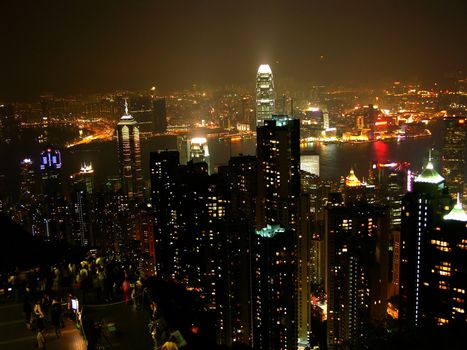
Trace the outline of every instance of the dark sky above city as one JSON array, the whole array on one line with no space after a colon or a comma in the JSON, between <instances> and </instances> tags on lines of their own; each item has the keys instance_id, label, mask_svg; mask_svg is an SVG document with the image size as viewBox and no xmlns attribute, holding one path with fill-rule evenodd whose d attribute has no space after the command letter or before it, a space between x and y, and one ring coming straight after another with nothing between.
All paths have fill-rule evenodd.
<instances>
[{"instance_id":1,"label":"dark sky above city","mask_svg":"<svg viewBox=\"0 0 467 350\"><path fill-rule=\"evenodd\" d=\"M282 0L66 0L2 0L0 6L1 56L0 99L26 99L45 93L61 94L99 92L117 89L144 89L155 85L163 93L197 84L201 86L215 86L231 84L253 84L257 66L261 63L270 63L277 82L314 82L324 84L352 84L374 87L391 80L415 80L427 82L453 76L459 71L466 71L467 45L467 1L463 0Z\"/></svg>"}]
</instances>

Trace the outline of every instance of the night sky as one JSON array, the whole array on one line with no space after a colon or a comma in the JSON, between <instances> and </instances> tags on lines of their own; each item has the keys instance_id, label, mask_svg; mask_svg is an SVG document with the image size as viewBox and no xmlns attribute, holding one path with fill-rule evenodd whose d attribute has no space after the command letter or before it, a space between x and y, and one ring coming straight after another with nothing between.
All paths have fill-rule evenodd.
<instances>
[{"instance_id":1,"label":"night sky","mask_svg":"<svg viewBox=\"0 0 467 350\"><path fill-rule=\"evenodd\" d=\"M144 89L156 85L161 93L190 86L195 83L201 86L220 86L230 84L253 84L257 66L261 63L270 63L277 81L313 82L323 84L350 84L373 87L391 80L415 80L427 82L452 76L459 71L467 71L467 1L463 0L371 0L285 0L281 1L243 0L48 0L2 0L0 4L1 66L0 99L27 99L46 92L59 94L100 92L117 89Z\"/></svg>"}]
</instances>

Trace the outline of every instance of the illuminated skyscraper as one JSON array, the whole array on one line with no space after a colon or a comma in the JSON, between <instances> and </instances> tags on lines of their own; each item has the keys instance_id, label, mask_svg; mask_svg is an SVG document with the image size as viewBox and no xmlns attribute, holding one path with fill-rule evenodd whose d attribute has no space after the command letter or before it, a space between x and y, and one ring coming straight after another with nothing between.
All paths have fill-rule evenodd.
<instances>
[{"instance_id":1,"label":"illuminated skyscraper","mask_svg":"<svg viewBox=\"0 0 467 350\"><path fill-rule=\"evenodd\" d=\"M256 79L256 125L261 127L266 119L271 119L273 114L275 113L275 93L274 88L273 75L270 66L267 64L263 64L259 66Z\"/></svg>"},{"instance_id":2,"label":"illuminated skyscraper","mask_svg":"<svg viewBox=\"0 0 467 350\"><path fill-rule=\"evenodd\" d=\"M185 165L190 161L194 163L199 163L203 162L207 164L208 168L208 173L210 173L210 155L209 151L208 144L206 137L191 137L185 135L177 137L177 149L180 155L180 164Z\"/></svg>"},{"instance_id":3,"label":"illuminated skyscraper","mask_svg":"<svg viewBox=\"0 0 467 350\"><path fill-rule=\"evenodd\" d=\"M42 193L42 210L45 230L44 230L46 238L53 240L62 240L67 238L68 228L67 224L68 214L68 210L63 193L61 167L62 169L61 155L60 151L50 146L41 152L40 163L40 173Z\"/></svg>"},{"instance_id":4,"label":"illuminated skyscraper","mask_svg":"<svg viewBox=\"0 0 467 350\"><path fill-rule=\"evenodd\" d=\"M413 327L421 325L426 318L429 301L427 297L425 285L428 281L431 273L433 258L431 251L431 240L438 236L437 229L443 220L443 216L449 212L451 199L445 187L445 180L434 168L430 158L428 163L419 176L415 179L412 192L407 193L402 200L401 243L400 286L400 296L399 319L404 327Z\"/></svg>"},{"instance_id":5,"label":"illuminated skyscraper","mask_svg":"<svg viewBox=\"0 0 467 350\"><path fill-rule=\"evenodd\" d=\"M463 192L465 165L466 127L466 118L462 117L446 117L444 120L445 126L444 145L442 151L442 171L443 175L446 179L447 186L452 196Z\"/></svg>"},{"instance_id":6,"label":"illuminated skyscraper","mask_svg":"<svg viewBox=\"0 0 467 350\"><path fill-rule=\"evenodd\" d=\"M44 226L43 223L42 214L40 211L40 197L38 191L38 185L34 165L31 159L27 158L21 161L20 166L20 190L19 207L17 211L17 217L15 220L19 223L29 232L33 235L43 235Z\"/></svg>"},{"instance_id":7,"label":"illuminated skyscraper","mask_svg":"<svg viewBox=\"0 0 467 350\"><path fill-rule=\"evenodd\" d=\"M73 239L76 243L83 246L96 244L95 243L93 232L94 224L94 171L91 164L83 164L80 169L80 172L71 176L70 180L71 184L71 189L70 193L71 197L73 225L72 233Z\"/></svg>"},{"instance_id":8,"label":"illuminated skyscraper","mask_svg":"<svg viewBox=\"0 0 467 350\"><path fill-rule=\"evenodd\" d=\"M131 199L143 200L143 181L141 163L140 139L138 122L128 113L128 106L125 101L125 115L122 116L117 126L118 153L119 159L119 168L123 194L127 195Z\"/></svg>"},{"instance_id":9,"label":"illuminated skyscraper","mask_svg":"<svg viewBox=\"0 0 467 350\"><path fill-rule=\"evenodd\" d=\"M444 326L465 329L467 322L467 304L465 300L467 287L467 214L463 211L459 196L457 202L449 213L436 225L428 242L427 249L429 255L427 274L423 280L424 299L420 306L424 323L433 326Z\"/></svg>"},{"instance_id":10,"label":"illuminated skyscraper","mask_svg":"<svg viewBox=\"0 0 467 350\"><path fill-rule=\"evenodd\" d=\"M62 188L61 169L62 165L61 160L61 155L60 151L50 146L41 152L40 163L40 169L42 188L42 193L49 196L52 195L61 194L63 189Z\"/></svg>"}]
</instances>

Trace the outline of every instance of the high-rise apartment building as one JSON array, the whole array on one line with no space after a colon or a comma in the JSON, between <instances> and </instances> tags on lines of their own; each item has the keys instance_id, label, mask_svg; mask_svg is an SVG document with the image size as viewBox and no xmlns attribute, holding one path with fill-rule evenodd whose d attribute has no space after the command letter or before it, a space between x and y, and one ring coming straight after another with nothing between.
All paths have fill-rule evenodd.
<instances>
[{"instance_id":1,"label":"high-rise apartment building","mask_svg":"<svg viewBox=\"0 0 467 350\"><path fill-rule=\"evenodd\" d=\"M258 69L256 79L256 126L263 126L265 119L270 119L275 112L275 93L274 88L273 75L270 66L267 64L261 64Z\"/></svg>"},{"instance_id":2,"label":"high-rise apartment building","mask_svg":"<svg viewBox=\"0 0 467 350\"><path fill-rule=\"evenodd\" d=\"M178 205L177 190L178 184L179 152L175 151L150 152L151 201L154 213L154 235L156 250L156 268L157 274L163 278L168 279L175 278L180 262L180 253L177 242L180 237L179 228L177 221L179 210Z\"/></svg>"},{"instance_id":3,"label":"high-rise apartment building","mask_svg":"<svg viewBox=\"0 0 467 350\"><path fill-rule=\"evenodd\" d=\"M138 122L130 115L129 115L127 103L125 101L125 114L121 117L117 127L118 152L119 168L123 194L127 196L131 199L142 200L143 196L143 181L141 163L140 135Z\"/></svg>"},{"instance_id":4,"label":"high-rise apartment building","mask_svg":"<svg viewBox=\"0 0 467 350\"><path fill-rule=\"evenodd\" d=\"M446 180L446 184L453 198L458 193L462 193L464 184L465 162L466 132L466 117L453 116L444 118L445 129L444 142L442 153L442 173Z\"/></svg>"},{"instance_id":5,"label":"high-rise apartment building","mask_svg":"<svg viewBox=\"0 0 467 350\"><path fill-rule=\"evenodd\" d=\"M303 309L299 303L304 297L307 303L309 286L298 285L302 279L297 275L299 270L297 264L300 260L304 263L308 261L307 257L298 256L298 246L306 243L298 240L307 240L309 232L301 232L299 219L300 207L300 122L296 119L291 119L286 116L273 116L257 128L258 188L256 220L255 266L256 284L254 289L256 302L254 334L254 346L259 349L296 349L300 332L306 341L306 322L302 322L304 329L302 333L298 328L298 320L302 317L298 314ZM298 297L299 290L303 297ZM305 267L299 271L307 271Z\"/></svg>"},{"instance_id":6,"label":"high-rise apartment building","mask_svg":"<svg viewBox=\"0 0 467 350\"><path fill-rule=\"evenodd\" d=\"M388 260L389 214L388 208L375 206L362 201L343 204L341 200L330 202L326 208L325 225L326 267L327 319L327 341L329 349L364 348L367 341L369 325L385 319L387 305Z\"/></svg>"}]
</instances>

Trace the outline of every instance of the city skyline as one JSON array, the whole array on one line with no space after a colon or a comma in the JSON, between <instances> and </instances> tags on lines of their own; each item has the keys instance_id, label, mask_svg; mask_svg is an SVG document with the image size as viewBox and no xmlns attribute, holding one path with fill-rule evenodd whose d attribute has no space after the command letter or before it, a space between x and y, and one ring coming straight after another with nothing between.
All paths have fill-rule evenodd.
<instances>
[{"instance_id":1,"label":"city skyline","mask_svg":"<svg viewBox=\"0 0 467 350\"><path fill-rule=\"evenodd\" d=\"M147 350L248 349L253 350L466 349L467 231L466 134L467 108L466 23L467 3L463 0L390 0L190 1L114 0L46 1L22 2L0 4L0 12L8 14L0 26L5 38L0 63L4 73L0 82L0 248L0 346L19 350L31 346L31 338L53 349L75 347ZM56 338L49 333L54 325Z\"/></svg>"},{"instance_id":2,"label":"city skyline","mask_svg":"<svg viewBox=\"0 0 467 350\"><path fill-rule=\"evenodd\" d=\"M320 84L346 84L379 86L386 80L440 81L466 70L465 61L466 49L462 42L467 30L462 14L466 13L467 5L462 1L399 1L391 2L362 0L350 3L341 1L321 2L302 1L282 2L277 1L239 2L232 3L207 0L193 3L140 1L138 2L105 0L100 2L82 1L69 4L54 2L8 2L1 5L2 12L9 14L1 25L5 38L3 50L12 54L2 55L0 64L4 78L0 86L0 99L26 99L46 93L68 94L101 92L113 89L148 89L154 85L164 93L197 84L203 86L220 86L231 84L254 86L252 71L261 63L269 63L280 84L290 82L314 82Z\"/></svg>"}]
</instances>

